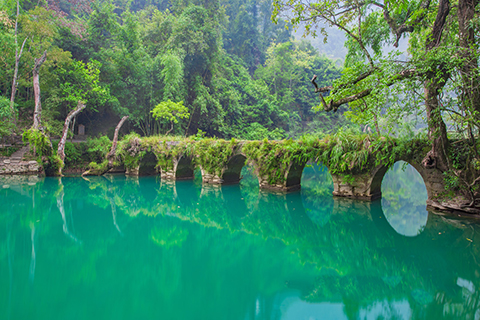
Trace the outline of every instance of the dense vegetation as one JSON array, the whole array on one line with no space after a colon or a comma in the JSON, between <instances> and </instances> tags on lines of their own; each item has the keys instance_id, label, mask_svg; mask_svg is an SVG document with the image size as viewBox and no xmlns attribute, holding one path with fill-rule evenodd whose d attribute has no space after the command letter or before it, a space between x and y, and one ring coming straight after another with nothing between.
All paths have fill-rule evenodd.
<instances>
[{"instance_id":1,"label":"dense vegetation","mask_svg":"<svg viewBox=\"0 0 480 320\"><path fill-rule=\"evenodd\" d=\"M327 24L345 33L348 52L342 76L329 86L313 83L322 103L316 108L331 112L348 103L350 117L356 121L368 124L379 134L396 132L412 119L421 118L427 125L431 149L424 156L422 164L426 169L437 169L445 174L448 189L458 188L465 190L471 200L470 206L475 206L479 196L478 187L480 176L479 130L480 126L480 79L478 43L480 39L479 0L397 1L358 1L318 0L313 2L298 0L274 0L274 20L282 17L295 26L301 26L307 34L327 35L318 23ZM408 55L398 49L401 40L408 38Z\"/></svg>"},{"instance_id":2,"label":"dense vegetation","mask_svg":"<svg viewBox=\"0 0 480 320\"><path fill-rule=\"evenodd\" d=\"M316 114L310 111L316 100L306 85L313 74L318 74L325 85L340 75L340 70L333 62L322 56L306 41L295 41L283 22L275 24L271 21L272 5L271 0L255 1L165 1L59 1L37 2L25 0L18 3L14 1L3 2L0 9L1 58L5 68L0 69L0 136L8 135L14 130L21 135L21 128L30 127L35 104L32 78L34 65L46 49L46 59L39 69L42 109L42 124L51 136L59 136L65 117L81 98L86 101L86 110L77 116L76 124L85 124L87 134L94 136L100 133L112 135L115 125L122 116L129 115L129 120L123 129L126 133L133 130L142 135L165 133L172 129L170 117L154 117L150 111L163 102L182 103L188 110L183 119L179 119L172 132L179 135L194 134L200 129L208 135L227 138L233 137L249 139L296 137L307 131L329 131L346 122L341 114L336 115ZM18 77L13 107L9 102L18 59ZM94 84L97 90L84 90L80 97L77 89L90 88L96 74L100 78Z\"/></svg>"}]
</instances>

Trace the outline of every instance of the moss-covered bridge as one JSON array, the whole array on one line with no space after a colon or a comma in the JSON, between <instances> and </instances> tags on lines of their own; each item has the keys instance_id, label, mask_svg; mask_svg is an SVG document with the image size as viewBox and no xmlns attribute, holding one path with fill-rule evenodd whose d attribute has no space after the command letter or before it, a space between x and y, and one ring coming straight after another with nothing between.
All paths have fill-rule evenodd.
<instances>
[{"instance_id":1,"label":"moss-covered bridge","mask_svg":"<svg viewBox=\"0 0 480 320\"><path fill-rule=\"evenodd\" d=\"M424 140L401 141L391 138L377 138L367 135L354 137L338 135L320 140L312 137L296 140L268 141L248 141L213 139L201 139L189 138L179 139L164 137L142 137L131 135L122 140L117 151L115 166L110 172L124 172L130 175L153 175L160 174L162 179L176 180L193 179L195 168L200 168L203 182L207 184L233 184L241 181L241 171L244 165L248 164L252 165L259 181L260 188L286 192L300 189L303 170L308 161L321 163L327 167L333 179L334 188L333 195L365 200L374 200L381 197L381 183L388 168L396 162L402 160L413 166L421 175L425 183L428 194L427 204L435 208L468 211L463 208L468 201L457 193L452 197L446 193L443 174L437 168L425 168L422 164L422 160L430 148L428 141Z\"/></svg>"}]
</instances>

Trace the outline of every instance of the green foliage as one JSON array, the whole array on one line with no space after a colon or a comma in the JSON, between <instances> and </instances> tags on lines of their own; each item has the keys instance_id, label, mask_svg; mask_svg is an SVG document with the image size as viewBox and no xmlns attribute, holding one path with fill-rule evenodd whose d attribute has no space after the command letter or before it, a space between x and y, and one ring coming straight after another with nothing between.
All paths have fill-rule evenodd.
<instances>
[{"instance_id":1,"label":"green foliage","mask_svg":"<svg viewBox=\"0 0 480 320\"><path fill-rule=\"evenodd\" d=\"M452 197L458 194L459 191L464 194L465 198L470 199L472 202L475 198L475 194L478 192L479 188L475 181L480 174L480 157L477 152L479 146L474 142L473 144L471 140L460 139L462 140L454 140L449 149L449 157L452 169L443 172L446 193Z\"/></svg>"},{"instance_id":2,"label":"green foliage","mask_svg":"<svg viewBox=\"0 0 480 320\"><path fill-rule=\"evenodd\" d=\"M276 128L272 131L270 131L266 128L260 124L256 122L254 122L244 129L244 133L240 135L240 137L249 140L261 140L265 139L278 140L282 139L286 136L284 130L280 128Z\"/></svg>"},{"instance_id":3,"label":"green foliage","mask_svg":"<svg viewBox=\"0 0 480 320\"><path fill-rule=\"evenodd\" d=\"M7 157L9 157L14 153L20 149L19 147L15 147L11 146L12 147L1 148L0 151L0 156Z\"/></svg>"},{"instance_id":4,"label":"green foliage","mask_svg":"<svg viewBox=\"0 0 480 320\"><path fill-rule=\"evenodd\" d=\"M249 141L244 144L242 151L247 157L248 161L252 162L257 171L259 178L267 178L270 185L283 184L286 178L286 173L292 164L296 163L305 165L308 160L314 157L315 152L314 148L317 144L318 140L307 144L302 141L287 140L277 141L270 141L266 139L262 141Z\"/></svg>"},{"instance_id":5,"label":"green foliage","mask_svg":"<svg viewBox=\"0 0 480 320\"><path fill-rule=\"evenodd\" d=\"M221 171L225 168L229 160L239 146L239 141L233 138L229 141L221 139L214 139L208 138L197 141L193 146L191 152L195 155L194 159L196 164L200 165L205 172L212 174L221 175Z\"/></svg>"},{"instance_id":6,"label":"green foliage","mask_svg":"<svg viewBox=\"0 0 480 320\"><path fill-rule=\"evenodd\" d=\"M0 138L6 136L10 135L15 128L14 124L11 120L14 115L13 113L12 115L12 110L10 107L10 101L9 99L5 97L0 95Z\"/></svg>"},{"instance_id":7,"label":"green foliage","mask_svg":"<svg viewBox=\"0 0 480 320\"><path fill-rule=\"evenodd\" d=\"M185 93L183 81L184 75L184 71L183 58L179 54L175 54L171 52L168 52L160 58L162 68L161 75L165 84L163 97L164 101L171 101L169 100L178 101L184 98Z\"/></svg>"},{"instance_id":8,"label":"green foliage","mask_svg":"<svg viewBox=\"0 0 480 320\"><path fill-rule=\"evenodd\" d=\"M162 102L156 106L154 108L151 112L153 116L156 120L160 119L164 119L169 121L172 123L178 123L178 118L184 119L189 117L190 115L187 108L183 104L183 100L177 103L173 102L169 99Z\"/></svg>"},{"instance_id":9,"label":"green foliage","mask_svg":"<svg viewBox=\"0 0 480 320\"><path fill-rule=\"evenodd\" d=\"M126 135L119 144L117 150L117 154L121 157L122 161L127 169L137 168L141 159L146 153L147 147L143 146L139 135L135 133L131 133Z\"/></svg>"},{"instance_id":10,"label":"green foliage","mask_svg":"<svg viewBox=\"0 0 480 320\"><path fill-rule=\"evenodd\" d=\"M336 135L328 135L321 140L324 142L323 152L318 155L318 160L328 166L331 174L346 172L357 173L361 173L380 165L388 167L392 166L398 158L404 157L409 158L413 158L414 154L418 153L422 154L429 145L425 139L418 138L414 140L409 140L395 139L391 137L379 137L375 135L363 134L353 134L352 132L340 130Z\"/></svg>"},{"instance_id":11,"label":"green foliage","mask_svg":"<svg viewBox=\"0 0 480 320\"><path fill-rule=\"evenodd\" d=\"M106 172L108 167L108 160L105 159L104 161L98 164L96 163L98 162L90 162L88 166L88 172L89 170L91 174L102 174Z\"/></svg>"},{"instance_id":12,"label":"green foliage","mask_svg":"<svg viewBox=\"0 0 480 320\"><path fill-rule=\"evenodd\" d=\"M64 165L66 168L70 168L83 167L88 157L86 154L83 143L73 143L67 141L65 144L65 148L64 152L65 154ZM57 150L58 146L58 141L52 142L53 150Z\"/></svg>"},{"instance_id":13,"label":"green foliage","mask_svg":"<svg viewBox=\"0 0 480 320\"><path fill-rule=\"evenodd\" d=\"M106 132L105 123L98 119L112 115L130 116L131 129L148 136L166 132L171 124L163 117L155 118L151 111L163 101L182 101L190 118L175 125L173 134L194 134L199 128L211 137L260 138L278 139L286 137L297 137L307 130L307 124L332 129L336 127L338 115L316 116L310 109L315 102L306 85L313 72L326 81L339 75L339 71L327 59L320 57L312 47L304 42L291 43L290 33L282 22L276 25L270 21L271 1L241 3L235 0L229 0L221 4L217 1L206 3L190 1L176 3L167 11L165 5L145 8L140 4L113 2L91 3L79 12L63 18L52 15L53 10L28 4L33 10L24 14L19 25L19 44L28 37L20 65L17 103L22 115L32 112L34 104L29 73L36 58L47 48L47 59L42 67L40 75L42 95L42 119L48 133L53 136L58 135L66 115L78 101L84 101L88 107L76 120L84 122L97 119L89 124L89 133ZM0 71L0 91L8 93L11 88L15 47L11 17L3 24L6 31L0 34L1 52L7 66ZM65 5L62 10L71 11L71 5ZM129 7L139 10L130 12Z\"/></svg>"},{"instance_id":14,"label":"green foliage","mask_svg":"<svg viewBox=\"0 0 480 320\"><path fill-rule=\"evenodd\" d=\"M410 134L427 125L433 133L445 135L444 122L449 118L459 132L465 135L475 127L478 133L480 95L478 57L478 39L473 34L478 19L474 18L475 4L462 5L454 10L444 10L443 2L391 1L381 4L374 2L351 3L339 0L318 0L310 2L273 0L274 9L272 18L276 20L281 16L287 15L291 24L302 28L306 35L320 33L327 40L325 23L345 33L348 52L341 77L334 81L325 98L316 110L331 109L335 110L339 105L348 103L351 110L347 114L348 118L368 130L390 135ZM402 37L408 37L408 49L398 44ZM462 27L471 31L462 32ZM384 48L393 45L387 52ZM289 61L283 60L287 66Z\"/></svg>"},{"instance_id":15,"label":"green foliage","mask_svg":"<svg viewBox=\"0 0 480 320\"><path fill-rule=\"evenodd\" d=\"M158 137L152 137L142 140L150 146L157 158L157 167L164 171L173 170L173 161L177 161L181 157L187 155L187 148L191 141L187 139L183 139L179 137L162 136Z\"/></svg>"},{"instance_id":16,"label":"green foliage","mask_svg":"<svg viewBox=\"0 0 480 320\"><path fill-rule=\"evenodd\" d=\"M46 157L43 161L43 166L46 176L58 176L60 169L64 167L64 163L58 155L54 154L53 155Z\"/></svg>"},{"instance_id":17,"label":"green foliage","mask_svg":"<svg viewBox=\"0 0 480 320\"><path fill-rule=\"evenodd\" d=\"M106 136L102 136L97 138L92 139L92 138L87 139L86 146L86 151L88 155L87 158L90 161L98 162L102 162L106 157L111 148L112 144L111 140Z\"/></svg>"},{"instance_id":18,"label":"green foliage","mask_svg":"<svg viewBox=\"0 0 480 320\"><path fill-rule=\"evenodd\" d=\"M206 132L205 132L200 129L198 129L197 133L195 135L188 137L191 138L191 139L196 141L204 139L206 135Z\"/></svg>"},{"instance_id":19,"label":"green foliage","mask_svg":"<svg viewBox=\"0 0 480 320\"><path fill-rule=\"evenodd\" d=\"M29 143L31 149L34 149L36 153L39 157L49 157L53 156L54 152L49 138L42 132L38 130L32 128L25 131L22 136L24 143Z\"/></svg>"},{"instance_id":20,"label":"green foliage","mask_svg":"<svg viewBox=\"0 0 480 320\"><path fill-rule=\"evenodd\" d=\"M67 100L74 103L96 100L98 104L103 104L108 100L109 92L105 87L101 86L99 80L101 64L100 62L92 59L86 64L81 61L73 61L71 70L64 70L67 81L61 84L60 87Z\"/></svg>"}]
</instances>

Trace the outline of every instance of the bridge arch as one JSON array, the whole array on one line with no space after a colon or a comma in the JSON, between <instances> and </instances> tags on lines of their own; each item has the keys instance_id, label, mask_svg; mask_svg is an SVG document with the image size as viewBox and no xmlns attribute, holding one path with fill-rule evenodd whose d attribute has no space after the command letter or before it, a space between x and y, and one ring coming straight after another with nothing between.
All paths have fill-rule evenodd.
<instances>
[{"instance_id":1,"label":"bridge arch","mask_svg":"<svg viewBox=\"0 0 480 320\"><path fill-rule=\"evenodd\" d=\"M232 156L228 161L225 167L222 171L222 174L221 178L224 184L238 183L241 179L241 173L242 169L245 165L247 159L245 155L241 153L239 153Z\"/></svg>"},{"instance_id":2,"label":"bridge arch","mask_svg":"<svg viewBox=\"0 0 480 320\"><path fill-rule=\"evenodd\" d=\"M146 154L139 160L138 175L141 176L155 175L159 173L158 172L156 168L157 164L157 158L153 152L151 151L146 151Z\"/></svg>"},{"instance_id":3,"label":"bridge arch","mask_svg":"<svg viewBox=\"0 0 480 320\"><path fill-rule=\"evenodd\" d=\"M307 163L307 160L295 160L290 166L287 171L286 173L285 180L285 186L288 191L291 191L296 190L301 188L301 180L303 172L304 169Z\"/></svg>"},{"instance_id":4,"label":"bridge arch","mask_svg":"<svg viewBox=\"0 0 480 320\"><path fill-rule=\"evenodd\" d=\"M386 175L388 170L391 169L383 165L381 165L374 169L372 173L373 177L370 186L370 190L372 194L377 194L382 195L382 184ZM397 160L391 168L392 168L399 163L405 163L415 169L415 170L420 176L425 187L426 187L428 198L430 199L431 195L426 181L428 181L427 174L424 169L421 165L411 161L401 159Z\"/></svg>"},{"instance_id":5,"label":"bridge arch","mask_svg":"<svg viewBox=\"0 0 480 320\"><path fill-rule=\"evenodd\" d=\"M175 177L176 180L186 180L193 179L194 177L194 173L195 167L192 158L185 155L182 155L174 165L174 169Z\"/></svg>"}]
</instances>

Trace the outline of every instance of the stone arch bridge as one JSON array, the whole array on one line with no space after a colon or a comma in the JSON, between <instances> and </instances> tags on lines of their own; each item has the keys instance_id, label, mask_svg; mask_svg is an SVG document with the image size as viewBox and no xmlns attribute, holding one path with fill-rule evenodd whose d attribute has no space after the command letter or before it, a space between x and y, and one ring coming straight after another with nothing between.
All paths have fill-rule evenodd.
<instances>
[{"instance_id":1,"label":"stone arch bridge","mask_svg":"<svg viewBox=\"0 0 480 320\"><path fill-rule=\"evenodd\" d=\"M283 192L300 190L303 169L309 161L321 163L327 167L333 179L334 196L371 201L381 198L381 185L388 168L396 162L402 160L413 166L423 178L428 194L427 205L440 210L463 210L463 205L469 201L458 195L455 199L447 198L443 174L438 168L425 168L422 164L422 160L429 149L428 141L413 141L407 146L399 147L396 140L379 138L375 141L363 141L352 149L343 149L343 154L338 155L338 142L318 140L308 142L287 140L279 141L247 141L212 139L193 140L189 139L180 140L144 139L137 137L135 141L127 142L122 151L117 153L126 173L130 175L155 175L160 174L162 179L171 180L193 179L195 168L200 168L203 183L217 185L239 183L243 166L251 163L258 178L260 188ZM125 152L132 149L131 144L136 145L135 152Z\"/></svg>"}]
</instances>

